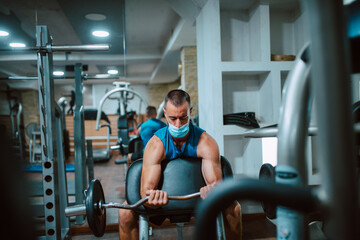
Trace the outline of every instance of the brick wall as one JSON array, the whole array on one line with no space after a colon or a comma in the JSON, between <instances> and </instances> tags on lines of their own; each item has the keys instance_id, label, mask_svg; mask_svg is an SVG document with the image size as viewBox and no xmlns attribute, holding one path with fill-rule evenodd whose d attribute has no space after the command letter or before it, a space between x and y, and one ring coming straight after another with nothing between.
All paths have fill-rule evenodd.
<instances>
[{"instance_id":1,"label":"brick wall","mask_svg":"<svg viewBox=\"0 0 360 240\"><path fill-rule=\"evenodd\" d=\"M26 127L28 124L33 122L38 123L39 108L38 107L38 92L34 90L24 90L21 92L23 109L24 126Z\"/></svg>"},{"instance_id":2,"label":"brick wall","mask_svg":"<svg viewBox=\"0 0 360 240\"><path fill-rule=\"evenodd\" d=\"M189 94L191 98L191 104L193 108L192 115L194 117L198 115L198 92L197 69L197 51L195 46L187 46L182 49L181 54L181 63L182 67L181 72L181 81L182 89L189 93Z\"/></svg>"},{"instance_id":3,"label":"brick wall","mask_svg":"<svg viewBox=\"0 0 360 240\"><path fill-rule=\"evenodd\" d=\"M197 58L196 51L197 51L195 46L184 47L181 51L181 65L180 74L181 76L179 80L173 83L161 84L150 84L148 88L149 94L149 98L148 103L158 108L159 104L163 101L166 94L173 89L177 89L181 85L183 90L187 91L191 98L193 110L192 115L194 117L198 115L198 92L197 69Z\"/></svg>"},{"instance_id":4,"label":"brick wall","mask_svg":"<svg viewBox=\"0 0 360 240\"><path fill-rule=\"evenodd\" d=\"M164 99L165 95L171 90L176 89L181 85L180 80L178 80L172 83L162 84L150 84L148 88L148 94L149 98L148 100L148 104L156 107L157 108Z\"/></svg>"}]
</instances>

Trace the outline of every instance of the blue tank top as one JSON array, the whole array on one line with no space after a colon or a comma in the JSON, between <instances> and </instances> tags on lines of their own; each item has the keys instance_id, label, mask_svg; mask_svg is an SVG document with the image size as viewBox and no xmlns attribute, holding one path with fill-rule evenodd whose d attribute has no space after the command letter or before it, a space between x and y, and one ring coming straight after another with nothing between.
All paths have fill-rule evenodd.
<instances>
[{"instance_id":1,"label":"blue tank top","mask_svg":"<svg viewBox=\"0 0 360 240\"><path fill-rule=\"evenodd\" d=\"M150 119L149 119L145 122L141 124L140 135L141 138L143 143L143 152L145 148L145 147L147 143L151 138L154 134L155 132L162 128L167 126L165 123L158 119L152 118Z\"/></svg>"},{"instance_id":2,"label":"blue tank top","mask_svg":"<svg viewBox=\"0 0 360 240\"><path fill-rule=\"evenodd\" d=\"M181 157L197 157L197 145L200 137L203 132L205 132L204 130L196 126L194 126L190 121L189 130L189 135L187 140L180 150L177 148L173 141L172 137L169 132L168 127L168 126L157 131L154 135L155 135L160 138L164 145L166 154L166 160L169 160Z\"/></svg>"}]
</instances>

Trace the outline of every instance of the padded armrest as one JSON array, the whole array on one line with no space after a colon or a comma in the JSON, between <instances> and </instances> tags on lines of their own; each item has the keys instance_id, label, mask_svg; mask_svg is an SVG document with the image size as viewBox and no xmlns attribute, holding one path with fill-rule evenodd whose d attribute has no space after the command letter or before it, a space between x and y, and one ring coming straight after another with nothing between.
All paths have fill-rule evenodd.
<instances>
[{"instance_id":1,"label":"padded armrest","mask_svg":"<svg viewBox=\"0 0 360 240\"><path fill-rule=\"evenodd\" d=\"M129 144L128 151L130 153L139 152L141 151L142 153L142 150L143 146L142 141L140 137L135 137L130 140L128 146Z\"/></svg>"},{"instance_id":2,"label":"padded armrest","mask_svg":"<svg viewBox=\"0 0 360 240\"><path fill-rule=\"evenodd\" d=\"M160 180L158 189L161 189L165 191L170 195L185 195L201 191L200 188L206 185L202 175L201 167L202 159L198 158L179 158L168 161L163 161L162 166L162 175ZM180 215L193 214L196 205L200 198L193 198L195 199L183 200L180 201L170 200L167 205L157 209L147 209L143 206L139 207L135 212L150 215ZM142 166L142 158L132 163L127 172L126 179L126 199L129 204L133 204L141 199L140 192L140 185ZM221 161L223 174L223 178L232 177L233 175L232 169L230 163L223 157L221 157Z\"/></svg>"}]
</instances>

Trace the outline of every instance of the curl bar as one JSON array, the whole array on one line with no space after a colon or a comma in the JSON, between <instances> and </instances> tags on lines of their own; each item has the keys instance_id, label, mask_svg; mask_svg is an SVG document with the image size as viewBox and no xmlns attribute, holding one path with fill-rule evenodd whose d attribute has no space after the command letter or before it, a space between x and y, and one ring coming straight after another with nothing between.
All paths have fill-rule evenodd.
<instances>
[{"instance_id":1,"label":"curl bar","mask_svg":"<svg viewBox=\"0 0 360 240\"><path fill-rule=\"evenodd\" d=\"M45 46L38 46L24 47L13 49L8 48L4 48L0 49L0 51L38 51L57 52L69 52L96 51L108 51L110 48L110 44L101 44L81 45L56 45L48 44Z\"/></svg>"},{"instance_id":2,"label":"curl bar","mask_svg":"<svg viewBox=\"0 0 360 240\"><path fill-rule=\"evenodd\" d=\"M106 221L106 208L116 208L131 209L135 209L142 205L148 201L149 196L141 199L137 202L131 205L110 202L106 204L102 186L98 179L93 179L90 183L89 187L86 191L86 195L85 204L76 205L65 208L65 214L67 217L76 216L86 215L89 226L93 232L95 236L99 237L103 236L105 231ZM168 196L168 200L186 200L198 197L200 196L200 192L187 195L173 196Z\"/></svg>"}]
</instances>

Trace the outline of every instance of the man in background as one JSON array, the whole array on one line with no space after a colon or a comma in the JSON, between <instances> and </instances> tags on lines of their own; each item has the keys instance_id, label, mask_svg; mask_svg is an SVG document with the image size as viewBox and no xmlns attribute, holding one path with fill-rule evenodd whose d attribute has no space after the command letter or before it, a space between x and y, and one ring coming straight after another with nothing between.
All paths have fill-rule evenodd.
<instances>
[{"instance_id":1,"label":"man in background","mask_svg":"<svg viewBox=\"0 0 360 240\"><path fill-rule=\"evenodd\" d=\"M168 125L165 124L165 123L155 117L157 117L157 111L155 107L153 106L148 106L146 109L146 121L139 126L138 129L138 137L139 135L142 141L143 148L141 152L136 152L128 155L128 163L127 161L128 166L134 161L140 158L142 158L145 147L147 143L157 130L158 130Z\"/></svg>"}]
</instances>

